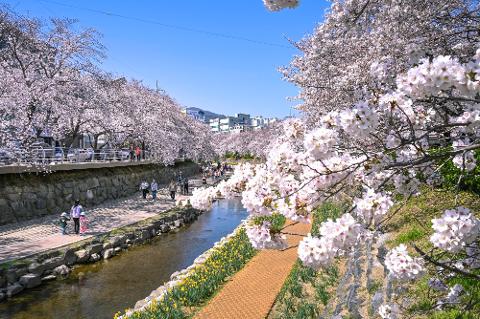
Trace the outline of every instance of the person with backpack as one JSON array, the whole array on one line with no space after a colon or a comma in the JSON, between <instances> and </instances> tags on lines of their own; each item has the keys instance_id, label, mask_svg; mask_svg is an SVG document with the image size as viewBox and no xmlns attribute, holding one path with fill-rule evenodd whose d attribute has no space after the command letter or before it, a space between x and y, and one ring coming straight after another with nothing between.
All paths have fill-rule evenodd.
<instances>
[{"instance_id":1,"label":"person with backpack","mask_svg":"<svg viewBox=\"0 0 480 319\"><path fill-rule=\"evenodd\" d=\"M70 217L73 219L74 223L74 230L75 234L79 234L80 226L80 215L83 211L83 207L80 205L80 201L78 200L77 199L71 209L70 213Z\"/></svg>"}]
</instances>

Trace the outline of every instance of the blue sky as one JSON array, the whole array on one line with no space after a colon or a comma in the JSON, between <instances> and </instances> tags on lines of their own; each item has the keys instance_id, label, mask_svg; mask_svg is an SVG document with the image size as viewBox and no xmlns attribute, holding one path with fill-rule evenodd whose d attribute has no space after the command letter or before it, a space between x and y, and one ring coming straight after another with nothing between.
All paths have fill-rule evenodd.
<instances>
[{"instance_id":1,"label":"blue sky","mask_svg":"<svg viewBox=\"0 0 480 319\"><path fill-rule=\"evenodd\" d=\"M111 0L0 0L20 14L41 18L56 17L78 18L80 27L93 27L103 35L102 41L107 48L107 57L102 69L124 76L141 80L148 86L155 87L156 82L180 103L186 106L193 106L228 115L239 112L257 115L283 117L290 114L291 108L297 102L289 102L286 98L297 94L298 88L283 80L276 68L286 65L298 51L290 45L286 39L298 40L313 30L316 24L322 21L328 2L321 0L302 0L298 9L270 12L265 9L261 0L174 0L128 0L117 1ZM271 46L167 27L159 24L165 24L241 37L283 46ZM88 9L102 11L159 23L150 23L103 14Z\"/></svg>"}]
</instances>

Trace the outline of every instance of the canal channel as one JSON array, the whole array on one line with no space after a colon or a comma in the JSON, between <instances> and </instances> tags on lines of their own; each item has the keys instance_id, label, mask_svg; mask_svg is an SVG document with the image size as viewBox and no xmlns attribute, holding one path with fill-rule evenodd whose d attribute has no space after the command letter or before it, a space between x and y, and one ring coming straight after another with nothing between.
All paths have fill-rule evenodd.
<instances>
[{"instance_id":1,"label":"canal channel","mask_svg":"<svg viewBox=\"0 0 480 319\"><path fill-rule=\"evenodd\" d=\"M208 249L217 241L234 230L247 215L239 199L219 200L213 205L212 210L201 215L198 220L174 233L170 233L159 237L147 244L132 248L116 257L99 263L77 267L68 279L55 281L23 293L8 301L0 303L0 319L76 319L93 318L102 319L112 318L117 311L123 311L134 306L135 302L147 296L150 292L169 280L171 274L192 264L195 258Z\"/></svg>"}]
</instances>

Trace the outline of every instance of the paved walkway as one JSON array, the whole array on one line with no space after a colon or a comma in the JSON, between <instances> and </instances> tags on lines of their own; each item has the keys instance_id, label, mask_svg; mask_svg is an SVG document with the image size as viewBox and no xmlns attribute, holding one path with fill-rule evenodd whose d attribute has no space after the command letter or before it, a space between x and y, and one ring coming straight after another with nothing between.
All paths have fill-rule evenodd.
<instances>
[{"instance_id":1,"label":"paved walkway","mask_svg":"<svg viewBox=\"0 0 480 319\"><path fill-rule=\"evenodd\" d=\"M296 246L302 237L289 235L288 238L289 247L293 247L283 251L275 250L262 250L241 270L233 276L232 280L227 283L223 288L195 317L197 319L227 319L231 318L240 319L255 319L266 318L275 301L275 299L292 268L297 258L297 248ZM302 224L298 224L285 227L286 232L305 235L310 231L310 225Z\"/></svg>"},{"instance_id":2,"label":"paved walkway","mask_svg":"<svg viewBox=\"0 0 480 319\"><path fill-rule=\"evenodd\" d=\"M73 234L73 221L69 222L69 235L62 235L60 228L56 223L59 219L59 215L51 215L21 223L5 225L0 227L0 263L29 256L36 253L59 247L89 238L116 228L128 225L154 216L173 207L175 203L169 199L167 199L167 195L159 195L156 201L149 199L145 200L141 197L141 193L124 199L108 202L91 209L86 209L88 220L89 218L89 228L87 233L83 235L77 235ZM195 186L199 185L202 181L190 179ZM182 196L177 196L177 200L182 198Z\"/></svg>"}]
</instances>

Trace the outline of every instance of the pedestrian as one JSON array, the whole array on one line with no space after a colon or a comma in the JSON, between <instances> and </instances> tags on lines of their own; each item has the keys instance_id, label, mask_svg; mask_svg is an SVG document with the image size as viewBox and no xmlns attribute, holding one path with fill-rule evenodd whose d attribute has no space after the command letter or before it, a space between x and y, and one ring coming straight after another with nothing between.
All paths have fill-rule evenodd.
<instances>
[{"instance_id":1,"label":"pedestrian","mask_svg":"<svg viewBox=\"0 0 480 319\"><path fill-rule=\"evenodd\" d=\"M134 145L130 145L129 156L130 154L130 161L134 161L135 153L133 146Z\"/></svg>"},{"instance_id":2,"label":"pedestrian","mask_svg":"<svg viewBox=\"0 0 480 319\"><path fill-rule=\"evenodd\" d=\"M180 184L181 184L181 183L183 179L182 172L180 171L178 176L177 177L177 183Z\"/></svg>"},{"instance_id":3,"label":"pedestrian","mask_svg":"<svg viewBox=\"0 0 480 319\"><path fill-rule=\"evenodd\" d=\"M170 195L172 200L175 200L176 188L177 186L174 180L171 180L170 185L169 183L169 187Z\"/></svg>"},{"instance_id":4,"label":"pedestrian","mask_svg":"<svg viewBox=\"0 0 480 319\"><path fill-rule=\"evenodd\" d=\"M147 195L149 191L148 189L149 185L145 180L140 184L140 190L142 191L142 195L145 200L147 197Z\"/></svg>"},{"instance_id":5,"label":"pedestrian","mask_svg":"<svg viewBox=\"0 0 480 319\"><path fill-rule=\"evenodd\" d=\"M86 216L85 212L81 212L80 215L80 234L85 234L87 232L88 228L88 220Z\"/></svg>"},{"instance_id":6,"label":"pedestrian","mask_svg":"<svg viewBox=\"0 0 480 319\"><path fill-rule=\"evenodd\" d=\"M136 160L139 161L140 161L141 150L139 146L137 146L135 150Z\"/></svg>"},{"instance_id":7,"label":"pedestrian","mask_svg":"<svg viewBox=\"0 0 480 319\"><path fill-rule=\"evenodd\" d=\"M188 178L185 177L184 180L184 189L185 195L188 195L189 193L189 187L188 182L189 184Z\"/></svg>"},{"instance_id":8,"label":"pedestrian","mask_svg":"<svg viewBox=\"0 0 480 319\"><path fill-rule=\"evenodd\" d=\"M65 235L67 234L66 230L68 222L70 219L67 213L65 212L63 212L60 217L59 222L60 226L62 230L62 234Z\"/></svg>"},{"instance_id":9,"label":"pedestrian","mask_svg":"<svg viewBox=\"0 0 480 319\"><path fill-rule=\"evenodd\" d=\"M80 205L80 201L78 200L77 199L71 209L70 213L70 217L73 219L74 223L74 230L75 234L79 234L80 225L79 221L81 212L83 211L83 207Z\"/></svg>"},{"instance_id":10,"label":"pedestrian","mask_svg":"<svg viewBox=\"0 0 480 319\"><path fill-rule=\"evenodd\" d=\"M202 184L205 185L207 184L207 175L205 172L202 177Z\"/></svg>"},{"instance_id":11,"label":"pedestrian","mask_svg":"<svg viewBox=\"0 0 480 319\"><path fill-rule=\"evenodd\" d=\"M151 185L150 183L150 188L152 195L153 200L155 200L157 196L158 188L158 183L154 180L156 179L153 179Z\"/></svg>"}]
</instances>

